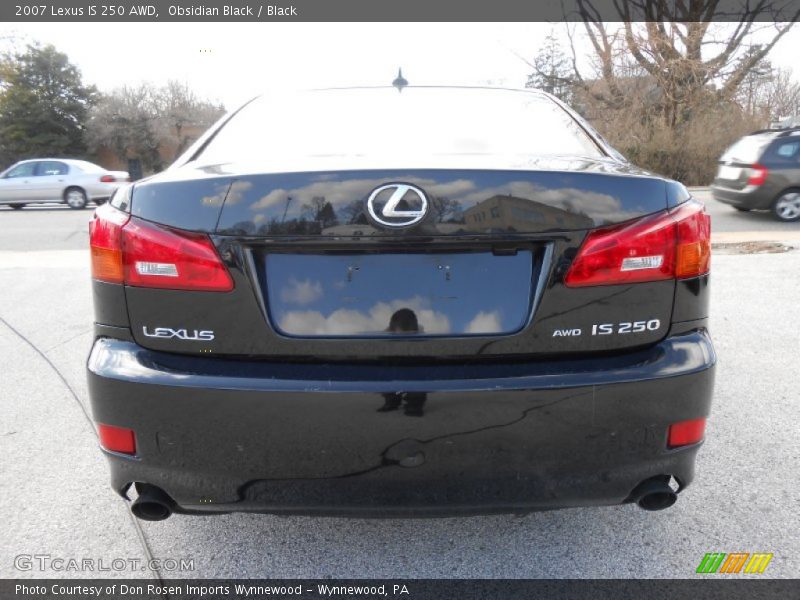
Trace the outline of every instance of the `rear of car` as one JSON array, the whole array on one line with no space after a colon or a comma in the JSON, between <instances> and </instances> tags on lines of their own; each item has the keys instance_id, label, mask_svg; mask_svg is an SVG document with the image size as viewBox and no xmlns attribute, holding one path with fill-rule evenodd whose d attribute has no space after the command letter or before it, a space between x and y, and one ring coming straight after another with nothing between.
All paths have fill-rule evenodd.
<instances>
[{"instance_id":1,"label":"rear of car","mask_svg":"<svg viewBox=\"0 0 800 600\"><path fill-rule=\"evenodd\" d=\"M771 210L778 219L785 221L800 221L800 129L761 131L744 137L725 152L720 159L717 175L711 187L713 198L743 211L758 210Z\"/></svg>"},{"instance_id":2,"label":"rear of car","mask_svg":"<svg viewBox=\"0 0 800 600\"><path fill-rule=\"evenodd\" d=\"M91 403L114 488L124 496L136 484L135 515L158 520L172 513L254 512L391 516L416 516L518 511L636 501L646 509L666 508L691 481L711 401L715 355L708 334L709 218L683 186L628 165L574 113L545 94L524 91L410 87L331 90L256 99L216 126L167 172L120 190L90 224L96 337L87 365Z\"/></svg>"},{"instance_id":3,"label":"rear of car","mask_svg":"<svg viewBox=\"0 0 800 600\"><path fill-rule=\"evenodd\" d=\"M129 173L121 171L109 171L87 160L57 159L35 159L18 162L0 174L0 204L6 204L18 210L28 204L63 203L74 209L83 209L89 201L99 205L108 200L120 186L130 181Z\"/></svg>"},{"instance_id":4,"label":"rear of car","mask_svg":"<svg viewBox=\"0 0 800 600\"><path fill-rule=\"evenodd\" d=\"M86 192L87 200L99 204L106 202L116 191L120 187L131 180L129 173L125 171L119 171L109 170L88 161L76 160L69 161L75 178L70 184L79 186Z\"/></svg>"}]
</instances>

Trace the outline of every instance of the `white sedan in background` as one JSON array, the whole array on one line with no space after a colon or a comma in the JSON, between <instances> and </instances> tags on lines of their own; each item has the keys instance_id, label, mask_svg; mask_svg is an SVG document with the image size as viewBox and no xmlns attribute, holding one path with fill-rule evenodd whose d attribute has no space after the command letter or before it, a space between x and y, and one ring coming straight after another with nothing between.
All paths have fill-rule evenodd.
<instances>
[{"instance_id":1,"label":"white sedan in background","mask_svg":"<svg viewBox=\"0 0 800 600\"><path fill-rule=\"evenodd\" d=\"M18 162L0 173L0 205L9 205L17 210L27 204L40 203L65 203L73 209L83 209L90 200L99 205L109 199L115 190L130 179L128 171L110 171L87 161L71 159L48 159L25 160Z\"/></svg>"}]
</instances>

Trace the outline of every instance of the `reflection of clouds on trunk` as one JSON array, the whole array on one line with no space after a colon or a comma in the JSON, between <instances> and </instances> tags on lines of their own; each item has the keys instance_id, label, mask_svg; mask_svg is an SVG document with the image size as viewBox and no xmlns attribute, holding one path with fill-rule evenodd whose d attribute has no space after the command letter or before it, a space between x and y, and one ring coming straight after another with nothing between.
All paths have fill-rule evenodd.
<instances>
[{"instance_id":1,"label":"reflection of clouds on trunk","mask_svg":"<svg viewBox=\"0 0 800 600\"><path fill-rule=\"evenodd\" d=\"M332 335L380 335L392 333L391 324L393 315L397 315L398 311L412 311L419 325L419 333L426 335L464 334L495 334L503 331L499 311L480 311L466 325L462 331L453 331L449 318L444 314L428 307L428 302L423 298L416 296L410 299L387 302L378 302L367 311L352 309L337 309L327 316L317 310L298 310L288 311L280 316L278 326L282 332L292 335L321 336ZM403 333L395 329L394 333Z\"/></svg>"},{"instance_id":2,"label":"reflection of clouds on trunk","mask_svg":"<svg viewBox=\"0 0 800 600\"><path fill-rule=\"evenodd\" d=\"M451 325L447 316L428 307L428 301L418 296L409 299L375 303L367 312L353 309L338 309L326 316L319 311L309 310L288 311L280 317L278 326L283 332L293 335L342 335L365 334L386 334L394 313L403 308L414 311L421 330L426 334L438 335L450 333Z\"/></svg>"},{"instance_id":3,"label":"reflection of clouds on trunk","mask_svg":"<svg viewBox=\"0 0 800 600\"><path fill-rule=\"evenodd\" d=\"M280 294L281 300L289 304L306 305L313 303L322 298L323 294L323 288L321 283L317 281L312 281L309 279L299 281L294 278L290 278L288 285L282 288Z\"/></svg>"},{"instance_id":4,"label":"reflection of clouds on trunk","mask_svg":"<svg viewBox=\"0 0 800 600\"><path fill-rule=\"evenodd\" d=\"M478 334L498 333L502 331L499 312L495 311L488 312L480 311L467 325L463 333Z\"/></svg>"}]
</instances>

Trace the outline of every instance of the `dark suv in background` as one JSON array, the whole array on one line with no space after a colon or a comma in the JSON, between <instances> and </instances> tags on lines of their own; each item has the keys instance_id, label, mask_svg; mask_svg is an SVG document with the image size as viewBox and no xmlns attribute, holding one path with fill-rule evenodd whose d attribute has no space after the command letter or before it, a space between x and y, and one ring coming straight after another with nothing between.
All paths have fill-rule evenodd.
<instances>
[{"instance_id":1,"label":"dark suv in background","mask_svg":"<svg viewBox=\"0 0 800 600\"><path fill-rule=\"evenodd\" d=\"M783 221L800 221L800 127L784 130L763 130L743 137L722 155L718 172L711 189L715 199L733 206L739 211L762 210L771 210L776 217Z\"/></svg>"}]
</instances>

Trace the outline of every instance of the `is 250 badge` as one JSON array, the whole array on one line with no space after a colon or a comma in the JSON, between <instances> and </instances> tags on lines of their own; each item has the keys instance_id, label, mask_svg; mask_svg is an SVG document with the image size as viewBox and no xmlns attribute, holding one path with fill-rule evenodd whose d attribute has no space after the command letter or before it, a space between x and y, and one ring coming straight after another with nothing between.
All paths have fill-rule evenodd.
<instances>
[{"instance_id":1,"label":"is 250 badge","mask_svg":"<svg viewBox=\"0 0 800 600\"><path fill-rule=\"evenodd\" d=\"M659 330L661 325L659 319L652 319L644 321L593 324L591 328L591 335L595 336L633 334ZM571 329L558 329L553 332L552 337L577 337L582 335L583 331L580 327Z\"/></svg>"},{"instance_id":2,"label":"is 250 badge","mask_svg":"<svg viewBox=\"0 0 800 600\"><path fill-rule=\"evenodd\" d=\"M651 319L646 321L641 321L612 323L596 324L592 325L591 335L608 335L617 334L640 333L651 331L657 331L660 327L660 319Z\"/></svg>"}]
</instances>

